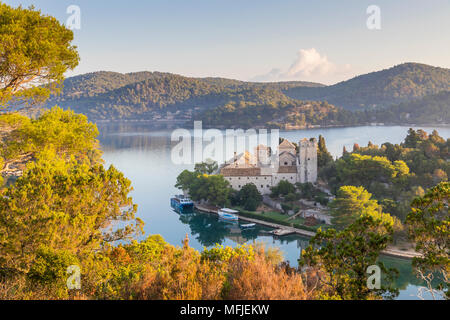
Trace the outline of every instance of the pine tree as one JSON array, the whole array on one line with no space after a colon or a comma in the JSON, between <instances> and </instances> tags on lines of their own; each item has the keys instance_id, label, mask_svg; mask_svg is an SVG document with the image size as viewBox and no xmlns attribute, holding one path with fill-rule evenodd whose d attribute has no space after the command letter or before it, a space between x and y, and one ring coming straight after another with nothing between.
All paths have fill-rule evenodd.
<instances>
[{"instance_id":1,"label":"pine tree","mask_svg":"<svg viewBox=\"0 0 450 320\"><path fill-rule=\"evenodd\" d=\"M318 155L317 153L318 161L318 167L321 168L325 167L327 165L333 161L333 157L332 156L327 149L324 137L321 135L319 135L318 150Z\"/></svg>"}]
</instances>

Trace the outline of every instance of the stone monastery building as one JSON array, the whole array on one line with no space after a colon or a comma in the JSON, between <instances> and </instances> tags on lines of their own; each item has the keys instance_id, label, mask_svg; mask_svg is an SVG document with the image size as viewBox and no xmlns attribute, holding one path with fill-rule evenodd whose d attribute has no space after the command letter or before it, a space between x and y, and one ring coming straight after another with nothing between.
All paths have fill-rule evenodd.
<instances>
[{"instance_id":1,"label":"stone monastery building","mask_svg":"<svg viewBox=\"0 0 450 320\"><path fill-rule=\"evenodd\" d=\"M245 185L249 183L254 183L262 195L271 193L270 188L277 185L282 180L286 180L294 184L298 182L303 183L308 182L315 183L317 179L317 143L315 139L309 140L305 138L298 142L298 152L295 145L285 139L278 147L278 161L272 161L275 163L270 163L271 154L270 149L266 146L260 145L255 148L254 155L247 151L239 155L235 155L233 159L225 163L219 171L224 177L229 182L233 189L239 190Z\"/></svg>"}]
</instances>

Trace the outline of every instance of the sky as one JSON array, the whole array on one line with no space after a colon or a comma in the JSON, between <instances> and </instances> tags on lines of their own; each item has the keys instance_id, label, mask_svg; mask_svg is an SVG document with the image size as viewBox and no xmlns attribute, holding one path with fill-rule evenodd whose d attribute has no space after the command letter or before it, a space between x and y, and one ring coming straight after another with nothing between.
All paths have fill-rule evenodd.
<instances>
[{"instance_id":1,"label":"sky","mask_svg":"<svg viewBox=\"0 0 450 320\"><path fill-rule=\"evenodd\" d=\"M418 62L446 68L450 67L450 0L340 0L271 0L72 0L57 0L19 1L3 1L10 5L27 7L33 5L44 13L54 16L65 24L72 15L66 11L71 4L80 8L80 28L74 30L74 43L78 48L81 58L79 66L67 76L103 70L119 72L154 71L168 72L197 77L211 76L254 81L274 81L295 80L310 81L332 84L363 74L387 68L406 62ZM379 12L367 7L376 5Z\"/></svg>"}]
</instances>

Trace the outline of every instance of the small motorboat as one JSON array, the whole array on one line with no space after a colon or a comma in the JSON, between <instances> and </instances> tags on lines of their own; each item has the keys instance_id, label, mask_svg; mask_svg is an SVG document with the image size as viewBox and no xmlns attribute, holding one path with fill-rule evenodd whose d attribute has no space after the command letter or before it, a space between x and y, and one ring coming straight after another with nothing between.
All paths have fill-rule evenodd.
<instances>
[{"instance_id":1,"label":"small motorboat","mask_svg":"<svg viewBox=\"0 0 450 320\"><path fill-rule=\"evenodd\" d=\"M183 195L177 195L170 199L171 205L171 207L175 209L178 212L182 213L186 213L193 212L194 207L194 203L190 198L186 197Z\"/></svg>"},{"instance_id":2,"label":"small motorboat","mask_svg":"<svg viewBox=\"0 0 450 320\"><path fill-rule=\"evenodd\" d=\"M225 220L233 221L237 221L239 218L238 219L238 214L239 212L235 210L226 208L221 208L223 209L219 209L218 212L219 217Z\"/></svg>"},{"instance_id":3,"label":"small motorboat","mask_svg":"<svg viewBox=\"0 0 450 320\"><path fill-rule=\"evenodd\" d=\"M242 229L250 229L255 227L257 225L254 223L251 223L247 224L241 224L240 227Z\"/></svg>"}]
</instances>

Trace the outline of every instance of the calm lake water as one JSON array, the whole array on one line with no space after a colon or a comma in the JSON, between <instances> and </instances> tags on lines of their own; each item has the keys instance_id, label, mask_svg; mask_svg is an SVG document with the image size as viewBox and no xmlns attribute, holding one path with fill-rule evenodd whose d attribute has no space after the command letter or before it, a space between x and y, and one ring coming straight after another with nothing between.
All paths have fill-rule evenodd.
<instances>
[{"instance_id":1,"label":"calm lake water","mask_svg":"<svg viewBox=\"0 0 450 320\"><path fill-rule=\"evenodd\" d=\"M174 245L180 245L186 234L189 236L191 246L199 250L219 244L226 246L235 246L239 244L261 242L269 246L280 248L291 265L296 265L301 249L308 245L308 239L297 236L287 236L277 239L268 234L269 229L261 226L251 230L241 230L238 225L219 221L217 216L199 213L188 215L179 215L170 208L170 197L181 192L174 187L178 173L185 169L193 170L193 165L174 165L171 159L172 142L171 137L172 130L155 130L145 124L116 123L99 125L100 133L100 140L106 164L112 164L122 171L132 182L134 189L132 195L134 202L138 204L138 215L145 223L145 235L160 234L165 240ZM303 138L318 137L320 133L325 137L328 149L335 157L341 155L344 146L350 151L355 142L364 147L369 141L380 145L385 142L400 143L406 136L408 127L394 126L368 126L366 127L314 129L280 132L280 136L296 142ZM382 257L386 265L395 267L401 272L396 284L400 291L399 299L418 299L416 295L420 283L412 273L410 262L406 260ZM450 127L435 128L446 139L450 137ZM434 128L422 127L426 132L431 132Z\"/></svg>"}]
</instances>

